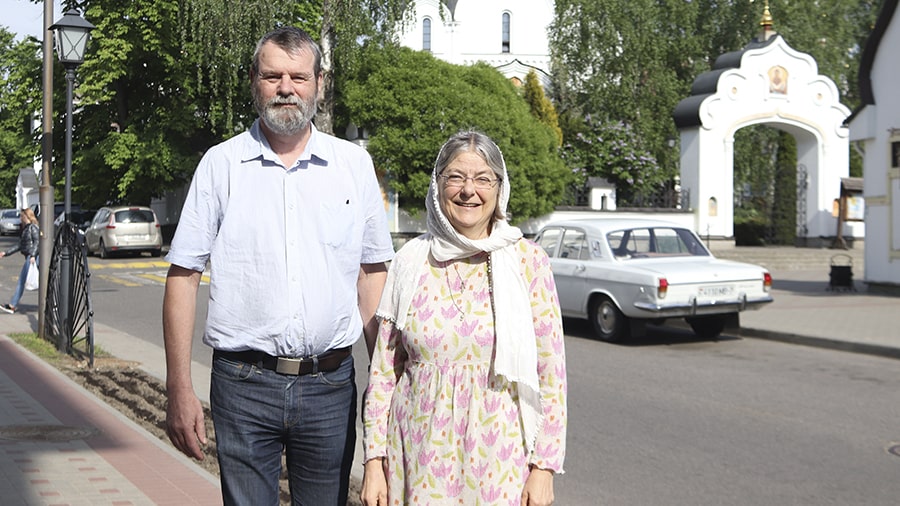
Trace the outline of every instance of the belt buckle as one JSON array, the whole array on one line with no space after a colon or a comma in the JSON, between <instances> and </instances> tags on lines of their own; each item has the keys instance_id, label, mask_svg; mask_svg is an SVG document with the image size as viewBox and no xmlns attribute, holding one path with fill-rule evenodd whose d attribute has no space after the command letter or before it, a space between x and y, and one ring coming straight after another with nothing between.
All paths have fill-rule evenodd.
<instances>
[{"instance_id":1,"label":"belt buckle","mask_svg":"<svg viewBox=\"0 0 900 506\"><path fill-rule=\"evenodd\" d=\"M300 374L300 369L303 359L290 358L284 357L278 357L276 361L276 373L297 376Z\"/></svg>"},{"instance_id":2,"label":"belt buckle","mask_svg":"<svg viewBox=\"0 0 900 506\"><path fill-rule=\"evenodd\" d=\"M304 361L312 361L312 369L309 374L314 377L318 375L318 355L314 355L306 358L300 358L278 357L276 363L276 372L280 374L292 375L297 376L301 375L301 368Z\"/></svg>"}]
</instances>

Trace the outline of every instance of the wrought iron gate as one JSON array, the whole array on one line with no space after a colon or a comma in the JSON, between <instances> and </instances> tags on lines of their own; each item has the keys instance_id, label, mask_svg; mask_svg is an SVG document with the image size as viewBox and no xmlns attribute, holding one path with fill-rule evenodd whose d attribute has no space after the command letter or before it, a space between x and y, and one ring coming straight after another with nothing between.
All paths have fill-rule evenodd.
<instances>
[{"instance_id":1,"label":"wrought iron gate","mask_svg":"<svg viewBox=\"0 0 900 506\"><path fill-rule=\"evenodd\" d=\"M90 286L90 273L87 260L83 234L69 221L58 226L51 259L45 309L45 335L50 337L58 343L61 351L71 354L77 349L85 353L92 368L94 360L94 348L93 315ZM80 344L85 344L81 349Z\"/></svg>"}]
</instances>

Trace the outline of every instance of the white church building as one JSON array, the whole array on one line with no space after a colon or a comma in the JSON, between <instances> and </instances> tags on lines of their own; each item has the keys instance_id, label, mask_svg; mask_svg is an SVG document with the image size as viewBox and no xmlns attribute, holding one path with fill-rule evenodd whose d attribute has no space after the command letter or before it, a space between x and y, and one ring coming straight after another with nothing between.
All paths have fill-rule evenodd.
<instances>
[{"instance_id":1,"label":"white church building","mask_svg":"<svg viewBox=\"0 0 900 506\"><path fill-rule=\"evenodd\" d=\"M554 15L554 0L417 0L415 4L414 18L399 36L401 45L417 50L429 51L437 58L457 65L470 65L480 61L495 67L507 78L524 83L525 76L533 69L546 89L549 85L550 57L547 30Z\"/></svg>"},{"instance_id":2,"label":"white church building","mask_svg":"<svg viewBox=\"0 0 900 506\"><path fill-rule=\"evenodd\" d=\"M898 0L885 0L875 25L864 50L858 75L862 104L849 119L850 140L863 156L864 163L863 193L865 201L866 234L865 241L865 280L871 288L880 286L900 288L900 98L895 87L900 80L900 68L897 50L900 45L900 19L897 14Z\"/></svg>"}]
</instances>

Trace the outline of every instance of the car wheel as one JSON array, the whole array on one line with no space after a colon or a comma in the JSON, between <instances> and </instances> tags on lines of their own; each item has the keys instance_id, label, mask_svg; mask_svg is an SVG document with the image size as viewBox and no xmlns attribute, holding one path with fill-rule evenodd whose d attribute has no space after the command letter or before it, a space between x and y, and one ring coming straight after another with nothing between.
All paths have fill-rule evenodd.
<instances>
[{"instance_id":1,"label":"car wheel","mask_svg":"<svg viewBox=\"0 0 900 506\"><path fill-rule=\"evenodd\" d=\"M105 259L107 259L111 257L111 252L107 251L105 247L104 241L102 239L99 241L98 250L100 258Z\"/></svg>"},{"instance_id":2,"label":"car wheel","mask_svg":"<svg viewBox=\"0 0 900 506\"><path fill-rule=\"evenodd\" d=\"M589 316L594 332L600 340L607 342L619 342L630 337L630 323L628 318L624 315L610 298L605 296L601 296L593 299L589 309Z\"/></svg>"},{"instance_id":3,"label":"car wheel","mask_svg":"<svg viewBox=\"0 0 900 506\"><path fill-rule=\"evenodd\" d=\"M161 249L155 249L150 251L151 257L157 258L161 256Z\"/></svg>"},{"instance_id":4,"label":"car wheel","mask_svg":"<svg viewBox=\"0 0 900 506\"><path fill-rule=\"evenodd\" d=\"M687 318L686 320L693 330L695 334L702 338L709 339L717 338L721 334L724 329L726 321L726 317L719 315L714 316Z\"/></svg>"}]
</instances>

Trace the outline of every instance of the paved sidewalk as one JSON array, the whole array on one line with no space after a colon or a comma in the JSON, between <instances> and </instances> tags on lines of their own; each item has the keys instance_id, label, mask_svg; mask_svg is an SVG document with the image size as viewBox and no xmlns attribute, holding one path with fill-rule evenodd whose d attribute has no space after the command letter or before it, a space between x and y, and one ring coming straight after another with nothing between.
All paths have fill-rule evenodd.
<instances>
[{"instance_id":1,"label":"paved sidewalk","mask_svg":"<svg viewBox=\"0 0 900 506\"><path fill-rule=\"evenodd\" d=\"M221 504L217 479L166 444L162 442L83 389L60 372L4 336L0 336L0 477L0 496L4 505L118 505L208 505ZM2 325L2 333L8 333L7 325Z\"/></svg>"},{"instance_id":2,"label":"paved sidewalk","mask_svg":"<svg viewBox=\"0 0 900 506\"><path fill-rule=\"evenodd\" d=\"M7 505L176 505L221 504L217 480L187 458L119 414L59 372L5 337L14 332L34 332L36 314L0 315L0 498L0 504ZM873 354L900 359L900 298L866 293L864 283L856 281L857 292L828 292L828 268L773 272L775 302L760 310L742 313L740 335ZM144 370L162 379L165 373L163 349L107 326L95 322L95 343L116 357L139 362ZM194 362L193 371L199 396L208 402L208 366ZM353 468L354 477L361 478L362 467L358 462ZM361 346L355 353L361 364L366 362Z\"/></svg>"},{"instance_id":3,"label":"paved sidewalk","mask_svg":"<svg viewBox=\"0 0 900 506\"><path fill-rule=\"evenodd\" d=\"M741 336L771 339L799 344L871 354L900 359L900 297L866 292L866 284L856 279L854 284L857 291L829 291L829 268L772 272L774 302L757 311L749 311L741 314Z\"/></svg>"}]
</instances>

